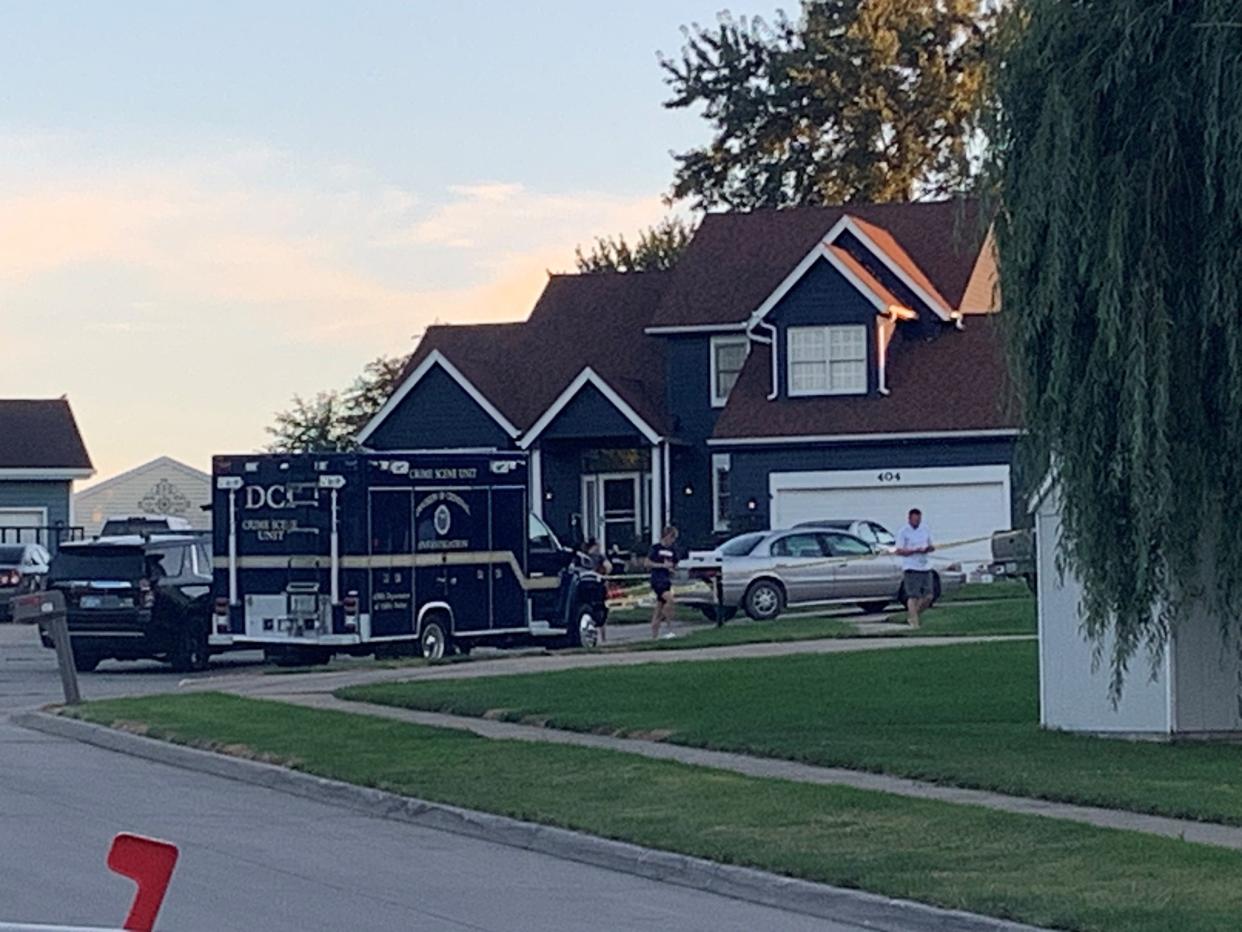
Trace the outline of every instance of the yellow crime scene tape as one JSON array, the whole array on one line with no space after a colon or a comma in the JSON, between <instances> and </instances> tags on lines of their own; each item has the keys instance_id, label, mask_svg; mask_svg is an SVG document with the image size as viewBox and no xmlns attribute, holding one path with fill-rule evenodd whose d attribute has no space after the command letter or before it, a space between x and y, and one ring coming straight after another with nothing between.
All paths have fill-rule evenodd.
<instances>
[{"instance_id":1,"label":"yellow crime scene tape","mask_svg":"<svg viewBox=\"0 0 1242 932\"><path fill-rule=\"evenodd\" d=\"M650 573L627 573L604 577L607 587L607 605L610 611L652 606L655 599L650 587ZM695 600L716 601L715 582L724 571L719 564L705 563L688 567L678 566L671 573L674 598L684 600L689 597ZM794 563L776 563L771 566L773 570L811 567L823 565L838 566L881 559L900 558L890 551L856 556L833 557ZM989 535L934 544L936 550L927 556L942 565L954 562L952 557L939 556L940 552L992 540Z\"/></svg>"}]
</instances>

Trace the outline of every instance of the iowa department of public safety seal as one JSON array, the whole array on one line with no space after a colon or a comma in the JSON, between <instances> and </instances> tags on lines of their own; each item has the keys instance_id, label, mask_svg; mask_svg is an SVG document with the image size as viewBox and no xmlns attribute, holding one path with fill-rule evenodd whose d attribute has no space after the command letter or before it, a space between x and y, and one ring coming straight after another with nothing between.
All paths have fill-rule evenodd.
<instances>
[{"instance_id":1,"label":"iowa department of public safety seal","mask_svg":"<svg viewBox=\"0 0 1242 932\"><path fill-rule=\"evenodd\" d=\"M449 509L446 504L441 504L436 509L434 513L434 526L438 535L443 536L449 532L451 525L451 514Z\"/></svg>"}]
</instances>

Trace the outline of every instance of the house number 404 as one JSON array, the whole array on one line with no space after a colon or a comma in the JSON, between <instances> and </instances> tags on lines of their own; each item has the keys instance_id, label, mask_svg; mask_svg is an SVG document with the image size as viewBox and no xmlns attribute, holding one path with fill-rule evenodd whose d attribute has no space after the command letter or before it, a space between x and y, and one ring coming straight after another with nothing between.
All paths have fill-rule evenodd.
<instances>
[{"instance_id":1,"label":"house number 404","mask_svg":"<svg viewBox=\"0 0 1242 932\"><path fill-rule=\"evenodd\" d=\"M899 472L889 471L885 471L878 474L878 481L883 482L897 482L901 481L901 475Z\"/></svg>"}]
</instances>

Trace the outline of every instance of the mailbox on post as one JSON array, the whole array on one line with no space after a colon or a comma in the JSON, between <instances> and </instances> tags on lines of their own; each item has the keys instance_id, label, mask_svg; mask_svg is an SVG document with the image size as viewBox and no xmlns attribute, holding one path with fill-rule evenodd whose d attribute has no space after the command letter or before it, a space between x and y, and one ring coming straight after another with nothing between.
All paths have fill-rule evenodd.
<instances>
[{"instance_id":1,"label":"mailbox on post","mask_svg":"<svg viewBox=\"0 0 1242 932\"><path fill-rule=\"evenodd\" d=\"M56 589L31 593L14 598L11 602L12 616L15 622L37 623L55 646L66 704L72 705L81 702L70 636L68 628L64 594Z\"/></svg>"}]
</instances>

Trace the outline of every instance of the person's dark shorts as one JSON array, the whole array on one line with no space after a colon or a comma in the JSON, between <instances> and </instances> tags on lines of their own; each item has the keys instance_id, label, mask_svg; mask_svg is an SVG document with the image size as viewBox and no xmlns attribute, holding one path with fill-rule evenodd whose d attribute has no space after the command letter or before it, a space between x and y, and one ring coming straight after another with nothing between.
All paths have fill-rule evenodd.
<instances>
[{"instance_id":1,"label":"person's dark shorts","mask_svg":"<svg viewBox=\"0 0 1242 932\"><path fill-rule=\"evenodd\" d=\"M664 602L671 590L671 578L663 575L653 575L651 578L651 587L658 601Z\"/></svg>"},{"instance_id":2,"label":"person's dark shorts","mask_svg":"<svg viewBox=\"0 0 1242 932\"><path fill-rule=\"evenodd\" d=\"M931 598L934 593L933 575L931 570L924 571L906 570L903 574L904 591L907 599L916 599Z\"/></svg>"}]
</instances>

